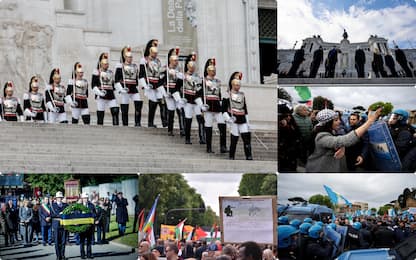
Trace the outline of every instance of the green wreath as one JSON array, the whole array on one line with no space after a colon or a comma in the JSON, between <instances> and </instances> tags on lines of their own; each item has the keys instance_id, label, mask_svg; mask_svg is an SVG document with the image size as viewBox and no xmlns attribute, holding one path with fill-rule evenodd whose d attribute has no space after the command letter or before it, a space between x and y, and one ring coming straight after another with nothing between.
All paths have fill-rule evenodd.
<instances>
[{"instance_id":1,"label":"green wreath","mask_svg":"<svg viewBox=\"0 0 416 260\"><path fill-rule=\"evenodd\" d=\"M82 204L76 203L74 203L65 208L62 212L62 214L66 215L70 215L75 213L79 213L79 212L84 214L86 213L90 213L90 209ZM63 225L64 229L72 233L81 233L87 231L91 226L91 224L81 224L77 225Z\"/></svg>"}]
</instances>

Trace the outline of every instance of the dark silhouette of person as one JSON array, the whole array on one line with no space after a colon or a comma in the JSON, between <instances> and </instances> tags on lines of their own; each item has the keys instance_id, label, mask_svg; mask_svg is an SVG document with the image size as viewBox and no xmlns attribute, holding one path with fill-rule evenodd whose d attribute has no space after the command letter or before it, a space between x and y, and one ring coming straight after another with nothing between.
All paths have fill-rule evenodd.
<instances>
[{"instance_id":1,"label":"dark silhouette of person","mask_svg":"<svg viewBox=\"0 0 416 260\"><path fill-rule=\"evenodd\" d=\"M373 68L373 70L377 78L382 77L387 77L387 73L384 69L384 63L382 55L380 53L378 48L375 48L374 50L372 66Z\"/></svg>"},{"instance_id":2,"label":"dark silhouette of person","mask_svg":"<svg viewBox=\"0 0 416 260\"><path fill-rule=\"evenodd\" d=\"M391 51L389 51L389 53L384 57L386 66L388 67L391 73L391 77L398 77L397 71L396 71L395 67L395 63L394 59L391 54Z\"/></svg>"},{"instance_id":3,"label":"dark silhouette of person","mask_svg":"<svg viewBox=\"0 0 416 260\"><path fill-rule=\"evenodd\" d=\"M408 65L408 62L405 54L403 50L401 50L396 44L395 48L395 52L396 60L400 65L402 67L406 74L406 77L413 77L412 74L412 73Z\"/></svg>"},{"instance_id":4,"label":"dark silhouette of person","mask_svg":"<svg viewBox=\"0 0 416 260\"><path fill-rule=\"evenodd\" d=\"M327 61L328 59L328 77L330 78L334 78L335 74L335 67L338 60L338 54L340 51L339 49L338 51L334 45L333 49L332 49L329 51Z\"/></svg>"},{"instance_id":5,"label":"dark silhouette of person","mask_svg":"<svg viewBox=\"0 0 416 260\"><path fill-rule=\"evenodd\" d=\"M232 207L229 205L225 208L224 213L225 213L227 217L232 217L233 215Z\"/></svg>"},{"instance_id":6,"label":"dark silhouette of person","mask_svg":"<svg viewBox=\"0 0 416 260\"><path fill-rule=\"evenodd\" d=\"M366 60L365 54L363 49L360 48L360 46L358 46L356 51L355 54L355 66L357 71L358 77L359 78L364 78L365 76L365 72L364 67Z\"/></svg>"},{"instance_id":7,"label":"dark silhouette of person","mask_svg":"<svg viewBox=\"0 0 416 260\"><path fill-rule=\"evenodd\" d=\"M299 69L300 64L305 60L304 55L304 51L305 45L302 45L300 49L295 52L293 62L292 60L292 65L288 73L288 77L294 78L298 74L296 74L298 69Z\"/></svg>"},{"instance_id":8,"label":"dark silhouette of person","mask_svg":"<svg viewBox=\"0 0 416 260\"><path fill-rule=\"evenodd\" d=\"M310 66L310 71L309 78L315 78L317 74L318 70L320 66L323 61L323 49L320 45L318 49L314 51L313 56L313 60Z\"/></svg>"}]
</instances>

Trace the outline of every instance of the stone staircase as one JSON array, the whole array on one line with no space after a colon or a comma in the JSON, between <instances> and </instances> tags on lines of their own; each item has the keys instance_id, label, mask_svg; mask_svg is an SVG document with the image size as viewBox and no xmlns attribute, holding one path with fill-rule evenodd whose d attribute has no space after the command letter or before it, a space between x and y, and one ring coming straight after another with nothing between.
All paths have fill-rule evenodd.
<instances>
[{"instance_id":1,"label":"stone staircase","mask_svg":"<svg viewBox=\"0 0 416 260\"><path fill-rule=\"evenodd\" d=\"M88 174L111 173L180 173L227 172L256 173L277 171L277 138L276 131L270 130L255 131L256 137L252 134L253 161L246 161L243 150L241 137L237 146L236 161L228 160L228 154L219 154L219 136L214 127L213 142L214 155L205 153L206 146L198 143L197 129L192 129L192 137L193 145L184 145L184 139L179 136L179 130L175 129L174 136L167 136L167 128L140 128L116 126L110 126L110 122L106 121L104 126L90 125L75 125L47 124L32 122L2 122L0 124L0 172L34 173L79 173ZM229 137L227 137L227 146L229 146ZM110 120L110 116L105 117Z\"/></svg>"}]
</instances>

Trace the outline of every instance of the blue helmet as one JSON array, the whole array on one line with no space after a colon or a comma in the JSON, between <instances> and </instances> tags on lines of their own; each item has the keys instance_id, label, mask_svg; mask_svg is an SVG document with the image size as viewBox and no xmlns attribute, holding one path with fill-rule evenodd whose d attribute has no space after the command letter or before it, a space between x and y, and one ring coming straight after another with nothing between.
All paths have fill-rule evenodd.
<instances>
[{"instance_id":1,"label":"blue helmet","mask_svg":"<svg viewBox=\"0 0 416 260\"><path fill-rule=\"evenodd\" d=\"M322 228L324 224L322 223L324 222L318 221L314 224L319 225L320 225Z\"/></svg>"},{"instance_id":2,"label":"blue helmet","mask_svg":"<svg viewBox=\"0 0 416 260\"><path fill-rule=\"evenodd\" d=\"M337 225L335 223L331 223L327 226L330 228L336 231Z\"/></svg>"},{"instance_id":3,"label":"blue helmet","mask_svg":"<svg viewBox=\"0 0 416 260\"><path fill-rule=\"evenodd\" d=\"M294 220L290 221L290 225L296 228L297 229L299 229L299 226L303 223L298 219L292 219Z\"/></svg>"},{"instance_id":4,"label":"blue helmet","mask_svg":"<svg viewBox=\"0 0 416 260\"><path fill-rule=\"evenodd\" d=\"M398 122L403 125L405 125L407 121L408 117L409 119L409 115L408 111L407 111L403 109L398 109L394 110L392 114L398 116Z\"/></svg>"},{"instance_id":5,"label":"blue helmet","mask_svg":"<svg viewBox=\"0 0 416 260\"><path fill-rule=\"evenodd\" d=\"M289 223L289 218L286 216L280 216L278 219L278 224L281 225L288 225Z\"/></svg>"},{"instance_id":6,"label":"blue helmet","mask_svg":"<svg viewBox=\"0 0 416 260\"><path fill-rule=\"evenodd\" d=\"M353 228L357 230L360 230L362 226L363 225L359 222L354 222L352 225Z\"/></svg>"},{"instance_id":7,"label":"blue helmet","mask_svg":"<svg viewBox=\"0 0 416 260\"><path fill-rule=\"evenodd\" d=\"M320 233L322 232L322 226L318 225L314 225L310 227L308 232L309 236L309 237L314 238L316 239L320 237Z\"/></svg>"},{"instance_id":8,"label":"blue helmet","mask_svg":"<svg viewBox=\"0 0 416 260\"><path fill-rule=\"evenodd\" d=\"M306 218L305 218L303 222L306 223L311 223L312 225L312 219L308 217Z\"/></svg>"},{"instance_id":9,"label":"blue helmet","mask_svg":"<svg viewBox=\"0 0 416 260\"><path fill-rule=\"evenodd\" d=\"M287 248L291 246L292 241L291 236L296 234L300 231L298 230L292 226L288 225L281 225L279 226L278 227L278 248Z\"/></svg>"},{"instance_id":10,"label":"blue helmet","mask_svg":"<svg viewBox=\"0 0 416 260\"><path fill-rule=\"evenodd\" d=\"M304 223L300 225L299 229L301 234L308 234L309 228L313 225L309 223Z\"/></svg>"}]
</instances>

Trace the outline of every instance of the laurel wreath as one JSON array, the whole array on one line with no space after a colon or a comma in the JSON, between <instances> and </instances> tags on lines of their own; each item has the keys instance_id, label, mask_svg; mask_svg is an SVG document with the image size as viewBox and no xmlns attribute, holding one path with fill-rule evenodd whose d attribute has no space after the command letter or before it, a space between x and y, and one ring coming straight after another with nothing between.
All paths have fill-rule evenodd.
<instances>
[{"instance_id":1,"label":"laurel wreath","mask_svg":"<svg viewBox=\"0 0 416 260\"><path fill-rule=\"evenodd\" d=\"M74 203L65 208L62 212L62 214L68 215L81 212L82 213L90 213L90 209L87 207L83 205L78 203ZM78 225L67 225L63 226L65 230L66 230L72 233L81 233L87 231L91 226L91 224L82 224Z\"/></svg>"}]
</instances>

